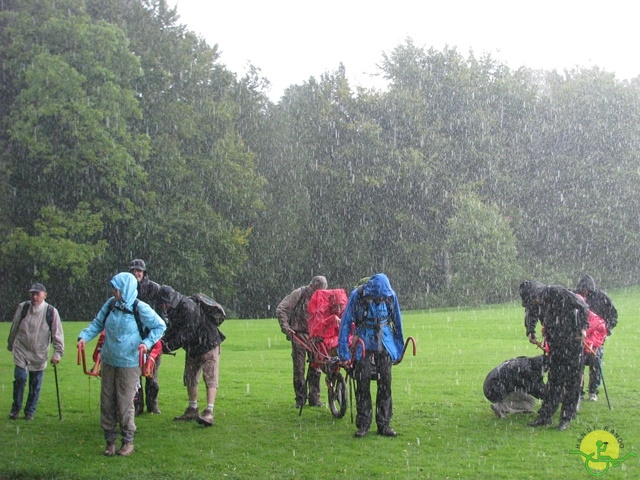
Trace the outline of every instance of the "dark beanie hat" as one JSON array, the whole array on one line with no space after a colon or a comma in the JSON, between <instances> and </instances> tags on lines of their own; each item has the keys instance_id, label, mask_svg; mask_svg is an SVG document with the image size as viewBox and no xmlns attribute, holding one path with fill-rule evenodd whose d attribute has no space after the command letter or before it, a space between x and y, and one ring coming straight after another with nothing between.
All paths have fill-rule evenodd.
<instances>
[{"instance_id":1,"label":"dark beanie hat","mask_svg":"<svg viewBox=\"0 0 640 480\"><path fill-rule=\"evenodd\" d=\"M586 291L593 292L596 290L595 280L589 275L585 275L580 278L575 290L578 292Z\"/></svg>"}]
</instances>

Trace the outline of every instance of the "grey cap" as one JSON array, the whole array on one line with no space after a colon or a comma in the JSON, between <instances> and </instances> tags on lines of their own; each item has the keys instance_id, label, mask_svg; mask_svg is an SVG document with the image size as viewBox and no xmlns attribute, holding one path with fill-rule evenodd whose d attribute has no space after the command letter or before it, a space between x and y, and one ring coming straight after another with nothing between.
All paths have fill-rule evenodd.
<instances>
[{"instance_id":1,"label":"grey cap","mask_svg":"<svg viewBox=\"0 0 640 480\"><path fill-rule=\"evenodd\" d=\"M44 292L46 293L47 291L44 285L40 283L33 283L29 290L30 294L32 292Z\"/></svg>"},{"instance_id":2,"label":"grey cap","mask_svg":"<svg viewBox=\"0 0 640 480\"><path fill-rule=\"evenodd\" d=\"M146 272L146 265L143 259L135 259L131 261L129 268L131 270L140 270L144 272Z\"/></svg>"}]
</instances>

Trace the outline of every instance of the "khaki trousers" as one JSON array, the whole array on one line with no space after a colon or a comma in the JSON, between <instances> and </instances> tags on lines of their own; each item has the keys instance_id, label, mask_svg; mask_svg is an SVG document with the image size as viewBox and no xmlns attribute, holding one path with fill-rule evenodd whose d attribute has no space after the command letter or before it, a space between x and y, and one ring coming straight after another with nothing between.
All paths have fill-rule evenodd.
<instances>
[{"instance_id":1,"label":"khaki trousers","mask_svg":"<svg viewBox=\"0 0 640 480\"><path fill-rule=\"evenodd\" d=\"M116 439L118 423L122 431L123 442L128 443L133 441L133 435L136 429L133 401L141 371L140 367L129 368L113 367L102 363L101 370L101 424L107 443L113 443Z\"/></svg>"}]
</instances>

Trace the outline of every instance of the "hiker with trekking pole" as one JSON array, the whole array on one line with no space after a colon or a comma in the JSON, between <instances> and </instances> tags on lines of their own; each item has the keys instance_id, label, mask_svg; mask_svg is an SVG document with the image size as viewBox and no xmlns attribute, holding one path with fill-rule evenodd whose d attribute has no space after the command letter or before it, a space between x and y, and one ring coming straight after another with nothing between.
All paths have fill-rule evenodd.
<instances>
[{"instance_id":1,"label":"hiker with trekking pole","mask_svg":"<svg viewBox=\"0 0 640 480\"><path fill-rule=\"evenodd\" d=\"M54 367L57 392L59 402L59 390L56 367L64 353L64 336L61 320L57 309L46 302L47 291L44 285L40 283L34 283L29 290L30 300L19 304L14 315L8 339L8 350L12 352L14 364L13 401L9 418L15 421L19 416L23 401L25 387L28 380L28 393L24 413L25 420L33 420L36 412L44 374L51 346L53 346L53 353L51 357L51 362ZM62 418L59 404L59 418Z\"/></svg>"},{"instance_id":2,"label":"hiker with trekking pole","mask_svg":"<svg viewBox=\"0 0 640 480\"><path fill-rule=\"evenodd\" d=\"M574 292L581 295L589 306L590 310L596 314L604 320L606 328L606 337L610 336L618 321L618 313L610 297L604 292L596 287L595 280L589 275L584 275L579 280ZM589 401L597 401L599 392L598 388L602 382L602 365L604 338L600 346L587 353L585 359L585 366L589 366L589 379L586 395L583 388L583 393Z\"/></svg>"},{"instance_id":3,"label":"hiker with trekking pole","mask_svg":"<svg viewBox=\"0 0 640 480\"><path fill-rule=\"evenodd\" d=\"M113 296L107 300L89 326L80 332L77 346L80 351L84 350L85 344L105 331L104 343L100 352L101 362L101 392L100 397L101 425L106 443L104 456L130 456L134 450L133 440L136 429L133 400L141 373L141 365L144 356L162 336L166 328L164 320L147 304L137 299L137 281L134 275L128 272L121 272L113 277L110 282L113 289ZM117 427L120 426L122 437L122 447L116 451Z\"/></svg>"}]
</instances>

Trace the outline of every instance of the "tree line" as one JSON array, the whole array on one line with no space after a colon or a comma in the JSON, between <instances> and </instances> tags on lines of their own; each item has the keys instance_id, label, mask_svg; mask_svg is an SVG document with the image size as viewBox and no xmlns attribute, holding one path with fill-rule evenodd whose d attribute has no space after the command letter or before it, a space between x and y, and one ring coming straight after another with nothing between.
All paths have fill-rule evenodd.
<instances>
[{"instance_id":1,"label":"tree line","mask_svg":"<svg viewBox=\"0 0 640 480\"><path fill-rule=\"evenodd\" d=\"M486 304L514 299L521 279L530 278L572 286L582 273L591 273L605 288L636 284L640 246L640 194L636 192L640 168L640 80L623 81L598 67L561 72L510 68L490 56L464 55L449 46L439 51L417 46L409 39L381 57L380 73L389 83L386 91L350 87L345 65L288 88L277 103L267 98L269 82L255 66L240 78L222 64L217 45L211 46L180 23L179 12L164 0L4 0L0 6L0 124L0 276L0 317L7 320L33 280L44 282L63 317L78 320L92 316L110 293L108 280L136 257L146 260L151 278L187 294L206 292L240 317L271 317L279 300L318 273L326 276L331 286L350 290L361 277L382 271L388 274L404 308Z\"/></svg>"}]
</instances>

